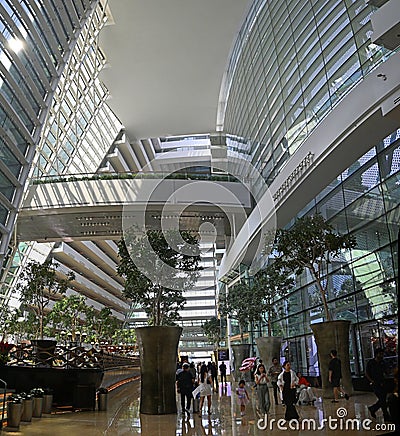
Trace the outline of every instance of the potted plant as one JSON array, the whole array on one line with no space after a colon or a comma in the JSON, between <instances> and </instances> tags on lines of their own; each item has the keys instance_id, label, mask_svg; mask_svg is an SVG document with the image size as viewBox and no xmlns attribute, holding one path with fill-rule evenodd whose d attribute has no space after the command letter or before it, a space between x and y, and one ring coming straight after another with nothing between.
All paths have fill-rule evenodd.
<instances>
[{"instance_id":1,"label":"potted plant","mask_svg":"<svg viewBox=\"0 0 400 436\"><path fill-rule=\"evenodd\" d=\"M43 403L42 412L45 414L51 414L52 409L53 397L53 389L48 387L45 387L43 390Z\"/></svg>"},{"instance_id":2,"label":"potted plant","mask_svg":"<svg viewBox=\"0 0 400 436\"><path fill-rule=\"evenodd\" d=\"M99 311L94 308L95 307L90 306L86 312L85 325L84 327L87 332L90 332L90 338L93 342L106 341L112 341L112 338L116 331L120 330L121 322L117 318L113 316L111 311L108 307L104 307Z\"/></svg>"},{"instance_id":3,"label":"potted plant","mask_svg":"<svg viewBox=\"0 0 400 436\"><path fill-rule=\"evenodd\" d=\"M325 318L324 322L311 324L311 328L314 334L318 350L320 372L323 386L323 393L326 397L332 394L328 386L328 375L329 355L330 349L336 349L342 361L343 382L346 392L351 393L352 389L349 355L349 331L350 321L338 320L332 320L331 313L328 305L327 296L329 283L328 268L334 260L339 258L343 252L356 246L355 238L350 235L341 235L335 232L333 228L319 213L313 216L306 216L296 220L293 226L288 229L278 229L273 247L277 256L276 263L283 268L298 275L307 270L313 279L322 301Z\"/></svg>"},{"instance_id":4,"label":"potted plant","mask_svg":"<svg viewBox=\"0 0 400 436\"><path fill-rule=\"evenodd\" d=\"M98 403L98 410L101 411L105 411L107 410L108 390L108 389L104 387L100 387L97 391Z\"/></svg>"},{"instance_id":5,"label":"potted plant","mask_svg":"<svg viewBox=\"0 0 400 436\"><path fill-rule=\"evenodd\" d=\"M33 397L33 411L32 416L36 418L40 418L42 415L43 403L44 389L40 387L35 388L31 389L30 393Z\"/></svg>"},{"instance_id":6,"label":"potted plant","mask_svg":"<svg viewBox=\"0 0 400 436\"><path fill-rule=\"evenodd\" d=\"M55 303L51 312L49 315L49 319L56 330L60 331L64 330L69 332L72 343L77 341L77 332L80 332L81 326L90 310L90 309L86 302L86 297L82 295L78 295L74 294L63 298Z\"/></svg>"},{"instance_id":7,"label":"potted plant","mask_svg":"<svg viewBox=\"0 0 400 436\"><path fill-rule=\"evenodd\" d=\"M294 285L294 278L287 274L288 273L273 261L263 269L258 272L254 278L253 287L255 294L262 298L263 304L265 311L262 315L267 325L267 336L260 337L256 339L257 346L260 356L265 364L267 365L271 362L273 357L279 357L280 353L282 338L272 336L272 321L276 311L276 298L284 296Z\"/></svg>"},{"instance_id":8,"label":"potted plant","mask_svg":"<svg viewBox=\"0 0 400 436\"><path fill-rule=\"evenodd\" d=\"M124 295L130 299L133 307L141 307L147 313L149 327L135 328L139 347L141 366L141 398L140 409L142 413L153 414L176 413L175 388L175 376L177 349L182 328L175 324L180 317L179 312L185 304L183 290L192 288L198 277L200 254L197 238L188 231L173 231L147 230L144 235L138 235L132 230L126 232L124 237L118 244L120 261L117 271L125 280Z\"/></svg>"},{"instance_id":9,"label":"potted plant","mask_svg":"<svg viewBox=\"0 0 400 436\"><path fill-rule=\"evenodd\" d=\"M254 289L245 278L242 281L229 288L228 293L221 293L218 300L219 305L218 309L221 316L230 318L238 321L241 340L241 344L230 345L233 352L235 370L234 375L236 380L240 375L239 368L243 360L249 357L250 353L251 344L244 344L244 331L249 323L260 321L262 315L266 310L266 306L259 289Z\"/></svg>"},{"instance_id":10,"label":"potted plant","mask_svg":"<svg viewBox=\"0 0 400 436\"><path fill-rule=\"evenodd\" d=\"M20 395L22 399L23 409L22 415L21 417L21 421L26 422L31 422L32 420L33 408L33 395L30 393L25 392L21 392Z\"/></svg>"},{"instance_id":11,"label":"potted plant","mask_svg":"<svg viewBox=\"0 0 400 436\"><path fill-rule=\"evenodd\" d=\"M38 336L35 340L31 341L36 349L36 353L39 363L46 365L51 365L52 363L56 344L56 340L44 340L44 328L47 321L47 314L50 301L64 294L75 278L73 273L68 274L66 278L61 278L56 270L59 264L53 263L52 259L48 259L42 263L34 261L30 261L21 272L15 288L20 295L20 301L23 306L33 312L39 322L38 332Z\"/></svg>"},{"instance_id":12,"label":"potted plant","mask_svg":"<svg viewBox=\"0 0 400 436\"><path fill-rule=\"evenodd\" d=\"M22 398L19 394L13 393L7 397L7 426L14 429L18 429L20 424L22 413Z\"/></svg>"},{"instance_id":13,"label":"potted plant","mask_svg":"<svg viewBox=\"0 0 400 436\"><path fill-rule=\"evenodd\" d=\"M20 295L20 302L27 308L33 311L39 321L39 339L43 339L44 335L44 329L46 314L50 301L64 294L75 278L73 273L68 274L66 279L60 278L56 271L58 264L53 263L52 259L48 259L41 264L35 261L29 262L22 271L16 285L16 289Z\"/></svg>"}]
</instances>

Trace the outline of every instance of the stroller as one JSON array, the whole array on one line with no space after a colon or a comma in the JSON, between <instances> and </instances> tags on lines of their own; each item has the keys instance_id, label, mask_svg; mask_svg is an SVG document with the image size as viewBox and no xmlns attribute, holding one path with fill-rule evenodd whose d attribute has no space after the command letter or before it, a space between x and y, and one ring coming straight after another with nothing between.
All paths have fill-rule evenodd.
<instances>
[{"instance_id":1,"label":"stroller","mask_svg":"<svg viewBox=\"0 0 400 436\"><path fill-rule=\"evenodd\" d=\"M310 386L308 387L303 384L297 388L296 393L296 404L301 405L313 405L316 400L316 398L312 389Z\"/></svg>"}]
</instances>

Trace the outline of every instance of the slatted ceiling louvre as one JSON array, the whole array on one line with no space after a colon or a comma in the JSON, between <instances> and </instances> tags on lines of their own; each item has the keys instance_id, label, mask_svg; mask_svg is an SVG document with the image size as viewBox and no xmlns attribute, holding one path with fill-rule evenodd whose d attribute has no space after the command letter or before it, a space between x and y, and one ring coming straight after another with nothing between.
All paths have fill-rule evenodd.
<instances>
[{"instance_id":1,"label":"slatted ceiling louvre","mask_svg":"<svg viewBox=\"0 0 400 436\"><path fill-rule=\"evenodd\" d=\"M79 18L77 19L81 19L84 14L85 9L90 5L90 1L87 2L87 5L83 5L81 0L73 0L75 1L71 1L76 12L76 14Z\"/></svg>"},{"instance_id":2,"label":"slatted ceiling louvre","mask_svg":"<svg viewBox=\"0 0 400 436\"><path fill-rule=\"evenodd\" d=\"M40 11L37 6L36 2L30 3L31 10L35 20L37 20L41 25L36 27L40 28L40 39L44 38L52 51L51 55L57 58L59 64L63 64L62 52L59 49L59 42L56 36L55 31L50 23L47 22L44 16ZM30 27L35 28L33 25ZM47 51L46 52L50 55Z\"/></svg>"},{"instance_id":3,"label":"slatted ceiling louvre","mask_svg":"<svg viewBox=\"0 0 400 436\"><path fill-rule=\"evenodd\" d=\"M64 51L68 47L68 43L70 36L66 31L64 27L61 26L59 19L53 8L54 7L47 7L46 11L51 22L51 25L54 26L54 30L57 36L57 38Z\"/></svg>"},{"instance_id":4,"label":"slatted ceiling louvre","mask_svg":"<svg viewBox=\"0 0 400 436\"><path fill-rule=\"evenodd\" d=\"M70 16L67 10L66 9L64 2L62 2L51 0L53 6L52 10L53 9L56 16L58 16L58 20L61 24L61 25L64 29L68 40L70 40L74 32L74 26L72 25L72 21Z\"/></svg>"},{"instance_id":5,"label":"slatted ceiling louvre","mask_svg":"<svg viewBox=\"0 0 400 436\"><path fill-rule=\"evenodd\" d=\"M14 51L10 50L9 53L11 60L16 64L19 71L23 79L27 82L29 86L31 91L39 105L44 105L43 98L38 89L35 83L32 79L30 75L21 61L18 55ZM7 42L4 37L2 33L0 33L0 40L1 44L5 47L7 46ZM5 79L11 74L10 71L7 71Z\"/></svg>"},{"instance_id":6,"label":"slatted ceiling louvre","mask_svg":"<svg viewBox=\"0 0 400 436\"><path fill-rule=\"evenodd\" d=\"M10 86L21 105L26 111L30 116L31 119L35 126L38 126L40 123L35 112L33 110L31 105L28 101L25 95L22 91L20 86L18 86L13 77L9 75L8 74L8 78L7 82ZM0 67L2 71L4 71L2 67L1 65Z\"/></svg>"},{"instance_id":7,"label":"slatted ceiling louvre","mask_svg":"<svg viewBox=\"0 0 400 436\"><path fill-rule=\"evenodd\" d=\"M31 135L31 134L24 123L22 121L20 117L19 117L17 113L13 120L14 124L18 127L20 132L24 135L28 137ZM10 104L3 96L4 95L0 95L0 101L3 107L7 111L5 112L10 113L15 112L13 108Z\"/></svg>"},{"instance_id":8,"label":"slatted ceiling louvre","mask_svg":"<svg viewBox=\"0 0 400 436\"><path fill-rule=\"evenodd\" d=\"M11 142L9 137L2 126L0 124L0 137L2 141L6 144L6 146L22 165L27 165L27 161L24 155L20 152L19 148L15 146L15 144Z\"/></svg>"},{"instance_id":9,"label":"slatted ceiling louvre","mask_svg":"<svg viewBox=\"0 0 400 436\"><path fill-rule=\"evenodd\" d=\"M53 76L58 76L55 68L54 63L41 37L33 24L27 24L28 28L27 30L31 34L32 38L37 45L38 50L43 58L43 59L50 71ZM15 2L14 7L15 9L25 22L26 23L30 23L30 19L26 11L19 2ZM62 60L61 56L58 50L54 50L54 51L51 55L57 58L60 63ZM46 42L49 43L46 38Z\"/></svg>"}]
</instances>

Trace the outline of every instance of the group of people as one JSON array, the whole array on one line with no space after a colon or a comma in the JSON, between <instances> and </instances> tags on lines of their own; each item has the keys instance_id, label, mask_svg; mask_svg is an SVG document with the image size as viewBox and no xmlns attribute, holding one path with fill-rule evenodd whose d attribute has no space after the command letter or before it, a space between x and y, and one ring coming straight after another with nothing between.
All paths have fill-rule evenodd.
<instances>
[{"instance_id":1,"label":"group of people","mask_svg":"<svg viewBox=\"0 0 400 436\"><path fill-rule=\"evenodd\" d=\"M257 389L258 407L261 414L269 414L270 402L268 383L272 384L275 403L278 406L278 389L283 403L286 406L285 419L289 420L294 419L298 419L298 414L295 407L296 401L300 404L314 404L316 398L309 382L300 373L296 373L291 369L291 365L289 361L285 361L281 367L277 357L272 358L272 365L267 371L265 365L259 359L254 376L255 384ZM238 402L240 407L242 417L245 413L245 407L249 400L249 396L245 387L245 380L240 380L238 388L236 392L238 396Z\"/></svg>"},{"instance_id":2,"label":"group of people","mask_svg":"<svg viewBox=\"0 0 400 436\"><path fill-rule=\"evenodd\" d=\"M207 398L207 412L209 416L211 413L211 398L214 386L216 391L218 391L218 373L216 365L214 362L209 362L207 366L204 362L200 363L196 369L194 363L183 362L183 364L178 366L176 373L176 384L178 393L181 395L181 402L182 414L186 414L190 415L190 411L192 400L198 397L200 400L198 410L199 415L201 418L204 403ZM196 412L195 406L192 411ZM225 373L225 383L226 381L226 371Z\"/></svg>"},{"instance_id":3,"label":"group of people","mask_svg":"<svg viewBox=\"0 0 400 436\"><path fill-rule=\"evenodd\" d=\"M277 357L274 357L268 371L260 358L256 365L254 376L255 385L257 389L258 407L260 414L268 414L271 406L268 384L272 385L275 404L278 405L280 399L285 407L285 419L289 421L293 419L300 419L295 405L315 404L316 397L309 381L299 372L295 373L291 368L291 363L287 360L281 365ZM199 411L201 417L204 403L207 398L207 412L211 415L211 400L213 385L218 392L218 373L216 364L209 362L208 366L204 362L198 365L197 372L194 363L183 362L182 368L178 368L176 378L178 391L181 395L181 401L182 413L190 414L190 410L192 398L200 395ZM376 412L381 408L385 421L392 421L398 406L398 387L396 383L394 394L390 395L388 401L385 386L384 350L378 347L375 351L375 357L368 362L366 366L365 376L377 398L377 402L368 408L372 417L376 419ZM333 391L333 403L339 402L339 398L349 399L349 395L345 392L341 383L342 375L341 363L336 350L332 349L330 353L330 360L328 370L328 379ZM246 406L250 400L245 380L240 380L236 390L237 400L240 407L241 416L245 415ZM226 366L223 361L219 366L221 382L226 384Z\"/></svg>"}]
</instances>

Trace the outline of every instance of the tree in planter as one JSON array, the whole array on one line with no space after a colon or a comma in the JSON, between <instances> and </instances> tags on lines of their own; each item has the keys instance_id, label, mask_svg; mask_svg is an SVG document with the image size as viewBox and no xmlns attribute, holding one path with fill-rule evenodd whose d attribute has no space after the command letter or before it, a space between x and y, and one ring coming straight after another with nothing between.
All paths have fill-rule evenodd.
<instances>
[{"instance_id":1,"label":"tree in planter","mask_svg":"<svg viewBox=\"0 0 400 436\"><path fill-rule=\"evenodd\" d=\"M330 322L331 316L327 302L327 293L328 281L327 276L329 264L344 251L355 247L356 243L355 238L350 235L342 235L335 233L333 227L319 214L303 217L297 220L293 226L289 229L278 229L275 237L274 248L278 256L276 260L277 267L281 267L286 270L294 272L297 275L301 274L305 269L309 271L321 296L325 314L325 319Z\"/></svg>"},{"instance_id":2,"label":"tree in planter","mask_svg":"<svg viewBox=\"0 0 400 436\"><path fill-rule=\"evenodd\" d=\"M356 247L356 239L350 235L342 235L335 233L333 228L320 214L299 218L290 229L278 229L274 243L274 248L277 255L276 264L299 275L305 270L309 271L321 296L325 317L325 322L310 324L317 344L319 360L319 367L322 379L323 395L327 397L332 396L332 390L329 386L328 379L329 353L331 349L337 349L342 361L343 384L348 393L352 392L352 387L349 354L349 329L350 321L340 320L333 321L327 302L327 292L329 283L328 276L328 269L333 260L338 258L343 251Z\"/></svg>"},{"instance_id":3,"label":"tree in planter","mask_svg":"<svg viewBox=\"0 0 400 436\"><path fill-rule=\"evenodd\" d=\"M114 343L121 343L125 345L136 345L136 334L134 329L126 328L119 328L114 331L114 332L112 336L112 339Z\"/></svg>"},{"instance_id":4,"label":"tree in planter","mask_svg":"<svg viewBox=\"0 0 400 436\"><path fill-rule=\"evenodd\" d=\"M68 274L66 279L60 279L57 275L56 270L58 264L53 263L52 259L48 259L43 264L33 261L29 262L20 274L16 289L20 294L20 302L34 312L39 321L38 335L40 339L43 339L44 332L44 328L46 321L46 314L50 300L55 299L61 295L64 295L66 291L70 286L75 277L73 273Z\"/></svg>"},{"instance_id":5,"label":"tree in planter","mask_svg":"<svg viewBox=\"0 0 400 436\"><path fill-rule=\"evenodd\" d=\"M202 326L204 333L209 341L210 342L217 348L221 337L221 330L220 319L214 316L205 322Z\"/></svg>"},{"instance_id":6,"label":"tree in planter","mask_svg":"<svg viewBox=\"0 0 400 436\"><path fill-rule=\"evenodd\" d=\"M121 322L116 319L112 314L111 309L104 307L99 311L91 306L87 308L86 317L84 329L89 335L89 339L96 342L105 341L111 341L115 331L119 329Z\"/></svg>"},{"instance_id":7,"label":"tree in planter","mask_svg":"<svg viewBox=\"0 0 400 436\"><path fill-rule=\"evenodd\" d=\"M7 304L3 304L0 308L0 333L1 331L0 339L0 343L2 343L6 340L9 335L13 335L15 331L15 324L17 323L18 319L21 315L19 309L10 310Z\"/></svg>"},{"instance_id":8,"label":"tree in planter","mask_svg":"<svg viewBox=\"0 0 400 436\"><path fill-rule=\"evenodd\" d=\"M176 326L172 327L179 318L179 310L183 308L185 301L183 291L193 287L199 275L200 252L197 239L189 231L169 231L164 233L158 230L147 230L145 235L139 236L132 231L125 233L124 239L119 242L119 249L120 263L117 270L119 275L125 279L124 295L132 300L132 305L141 307L147 313L149 326L136 330L140 352L141 368L141 393L140 412L147 414L159 414L176 413L175 382L176 358L178 342L182 329Z\"/></svg>"},{"instance_id":9,"label":"tree in planter","mask_svg":"<svg viewBox=\"0 0 400 436\"><path fill-rule=\"evenodd\" d=\"M54 328L59 331L64 330L70 332L71 334L72 341L76 341L77 337L77 332L81 330L81 325L84 324L84 320L87 314L90 309L86 303L86 298L82 295L71 295L71 296L63 298L56 303L55 304L49 316L49 318L52 322Z\"/></svg>"},{"instance_id":10,"label":"tree in planter","mask_svg":"<svg viewBox=\"0 0 400 436\"><path fill-rule=\"evenodd\" d=\"M267 324L268 337L272 335L272 320L275 313L275 301L276 297L283 297L294 285L294 278L290 276L287 272L274 262L272 262L264 269L259 271L254 278L253 287L255 294L263 299L263 308L265 308L265 312L261 314Z\"/></svg>"},{"instance_id":11,"label":"tree in planter","mask_svg":"<svg viewBox=\"0 0 400 436\"><path fill-rule=\"evenodd\" d=\"M183 295L183 289L190 289L196 281L199 275L199 268L200 256L198 252L198 241L190 232L182 230L179 234L186 243L193 247L193 254L183 254L179 252L180 245L177 244L178 252L166 241L176 236L172 230L165 236L160 230L147 230L146 236L137 236L133 233L127 233L124 239L120 240L118 244L120 260L117 270L118 274L125 279L124 295L130 299L134 307L141 306L148 316L148 323L155 326L172 325L179 319L179 310L183 309L185 302ZM175 279L184 285L178 289L167 288L163 283L172 283ZM149 254L149 249L145 244L149 241L153 251L157 254L158 258L154 260ZM155 271L160 276L160 281L155 281L148 277L153 277ZM144 260L147 271L138 267ZM133 261L130 253L136 257Z\"/></svg>"},{"instance_id":12,"label":"tree in planter","mask_svg":"<svg viewBox=\"0 0 400 436\"><path fill-rule=\"evenodd\" d=\"M219 306L218 310L221 316L230 318L238 321L241 340L243 344L244 331L249 322L258 322L267 308L261 292L261 288L254 288L244 281L242 281L230 288L227 294L220 294L219 301Z\"/></svg>"}]
</instances>

